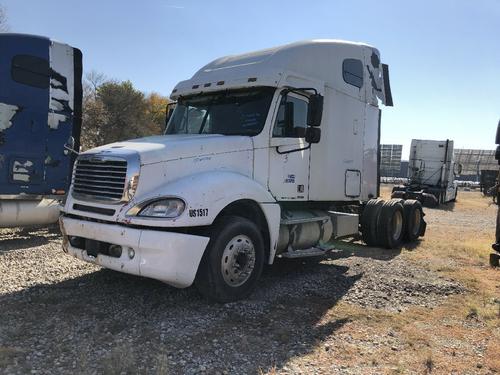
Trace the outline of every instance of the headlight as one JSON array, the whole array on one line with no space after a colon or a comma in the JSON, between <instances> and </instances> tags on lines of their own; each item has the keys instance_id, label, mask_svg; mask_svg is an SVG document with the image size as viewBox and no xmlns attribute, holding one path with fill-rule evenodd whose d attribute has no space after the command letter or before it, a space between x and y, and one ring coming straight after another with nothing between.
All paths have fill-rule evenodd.
<instances>
[{"instance_id":1,"label":"headlight","mask_svg":"<svg viewBox=\"0 0 500 375\"><path fill-rule=\"evenodd\" d=\"M144 217L169 218L175 218L181 215L185 208L185 203L181 199L175 198L170 198L168 199L163 199L151 202L142 208L137 215Z\"/></svg>"}]
</instances>

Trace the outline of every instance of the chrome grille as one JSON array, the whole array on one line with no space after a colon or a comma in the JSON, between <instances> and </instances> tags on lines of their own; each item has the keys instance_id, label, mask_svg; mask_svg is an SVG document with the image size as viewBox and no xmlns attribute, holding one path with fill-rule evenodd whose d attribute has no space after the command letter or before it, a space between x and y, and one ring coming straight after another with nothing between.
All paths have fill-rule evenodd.
<instances>
[{"instance_id":1,"label":"chrome grille","mask_svg":"<svg viewBox=\"0 0 500 375\"><path fill-rule=\"evenodd\" d=\"M76 161L73 179L73 188L72 193L74 197L86 200L110 201L114 202L121 201L123 197L127 179L127 161L119 158L113 158L90 157L86 158L80 158Z\"/></svg>"}]
</instances>

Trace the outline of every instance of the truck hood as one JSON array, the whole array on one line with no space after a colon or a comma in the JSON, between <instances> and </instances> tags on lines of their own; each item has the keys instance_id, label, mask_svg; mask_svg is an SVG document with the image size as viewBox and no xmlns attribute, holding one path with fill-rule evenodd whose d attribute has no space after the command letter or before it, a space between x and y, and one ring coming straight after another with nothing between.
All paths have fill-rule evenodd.
<instances>
[{"instance_id":1,"label":"truck hood","mask_svg":"<svg viewBox=\"0 0 500 375\"><path fill-rule=\"evenodd\" d=\"M241 151L246 150L251 150L253 147L252 139L247 136L202 135L164 135L160 136L154 136L109 144L92 149L83 154L95 154L118 155L123 152L137 151L140 155L141 165L144 165L186 158L215 154Z\"/></svg>"}]
</instances>

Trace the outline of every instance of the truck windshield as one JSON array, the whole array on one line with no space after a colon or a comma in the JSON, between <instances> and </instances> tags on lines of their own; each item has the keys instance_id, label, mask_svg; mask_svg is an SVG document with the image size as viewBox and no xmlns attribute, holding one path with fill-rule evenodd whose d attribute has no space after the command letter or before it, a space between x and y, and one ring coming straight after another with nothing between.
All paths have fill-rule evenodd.
<instances>
[{"instance_id":1,"label":"truck windshield","mask_svg":"<svg viewBox=\"0 0 500 375\"><path fill-rule=\"evenodd\" d=\"M165 134L211 134L255 136L262 131L270 105L274 90L273 88L264 87L241 90L236 90L212 93L180 98L166 128Z\"/></svg>"}]
</instances>

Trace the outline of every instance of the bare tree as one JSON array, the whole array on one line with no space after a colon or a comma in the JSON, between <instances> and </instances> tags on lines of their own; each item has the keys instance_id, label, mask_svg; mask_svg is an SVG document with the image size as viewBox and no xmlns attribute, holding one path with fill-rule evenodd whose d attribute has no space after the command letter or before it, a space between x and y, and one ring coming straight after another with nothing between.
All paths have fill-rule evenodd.
<instances>
[{"instance_id":1,"label":"bare tree","mask_svg":"<svg viewBox=\"0 0 500 375\"><path fill-rule=\"evenodd\" d=\"M9 27L7 23L7 16L5 8L1 5L0 6L0 32L7 32L9 29Z\"/></svg>"},{"instance_id":2,"label":"bare tree","mask_svg":"<svg viewBox=\"0 0 500 375\"><path fill-rule=\"evenodd\" d=\"M88 97L93 96L93 99L96 99L99 87L106 83L110 81L103 73L97 72L96 70L92 70L85 74L84 85L84 96Z\"/></svg>"}]
</instances>

